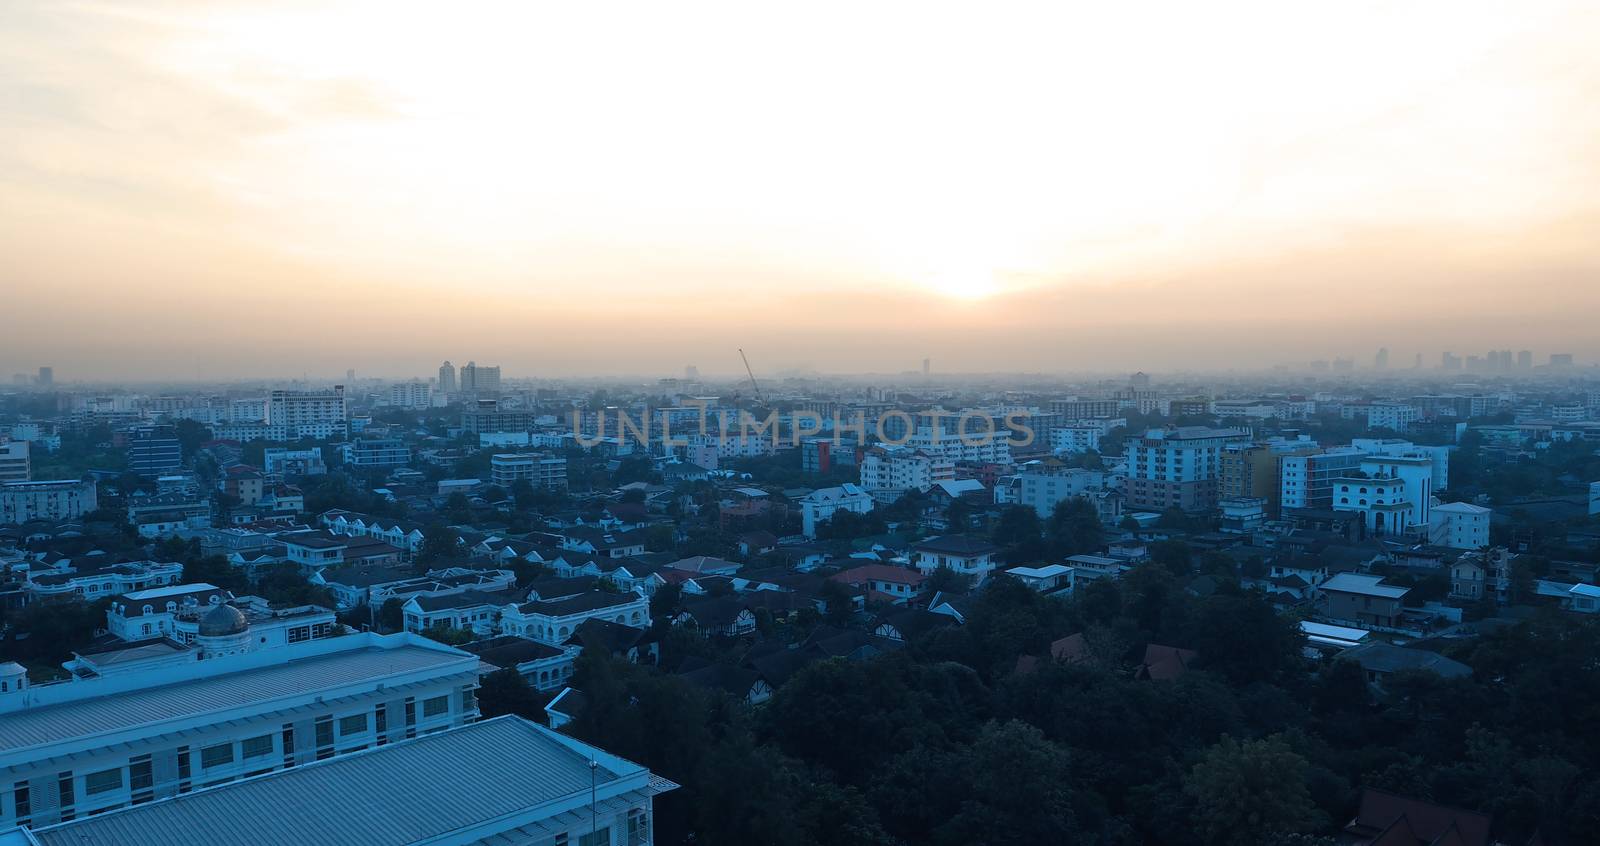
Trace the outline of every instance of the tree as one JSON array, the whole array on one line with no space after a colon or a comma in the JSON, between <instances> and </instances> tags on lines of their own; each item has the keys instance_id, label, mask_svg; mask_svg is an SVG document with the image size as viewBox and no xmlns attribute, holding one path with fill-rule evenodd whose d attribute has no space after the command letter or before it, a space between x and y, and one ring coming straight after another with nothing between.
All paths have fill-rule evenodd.
<instances>
[{"instance_id":1,"label":"tree","mask_svg":"<svg viewBox=\"0 0 1600 846\"><path fill-rule=\"evenodd\" d=\"M1002 510L991 536L992 542L1005 548L1003 556L1009 563L1020 563L1039 560L1044 557L1043 527L1035 509L1024 505L1011 505Z\"/></svg>"},{"instance_id":2,"label":"tree","mask_svg":"<svg viewBox=\"0 0 1600 846\"><path fill-rule=\"evenodd\" d=\"M1098 551L1103 543L1103 532L1097 511L1090 501L1081 497L1070 497L1057 503L1044 527L1050 555L1055 558Z\"/></svg>"},{"instance_id":3,"label":"tree","mask_svg":"<svg viewBox=\"0 0 1600 846\"><path fill-rule=\"evenodd\" d=\"M377 616L377 621L383 630L392 632L401 630L404 626L403 611L404 601L397 597L390 597L381 604Z\"/></svg>"},{"instance_id":4,"label":"tree","mask_svg":"<svg viewBox=\"0 0 1600 846\"><path fill-rule=\"evenodd\" d=\"M438 623L421 632L424 636L441 643L453 646L461 646L476 640L476 635L471 630L451 627L443 623Z\"/></svg>"},{"instance_id":5,"label":"tree","mask_svg":"<svg viewBox=\"0 0 1600 846\"><path fill-rule=\"evenodd\" d=\"M1207 843L1246 846L1266 842L1281 835L1314 832L1327 821L1311 800L1306 783L1308 763L1278 736L1241 743L1226 735L1219 743L1209 748L1183 779L1183 794L1194 804L1193 824Z\"/></svg>"},{"instance_id":6,"label":"tree","mask_svg":"<svg viewBox=\"0 0 1600 846\"><path fill-rule=\"evenodd\" d=\"M951 819L934 831L933 843L954 846L981 842L995 846L1030 846L1034 844L1072 842L1077 829L1072 797L1073 774L1066 751L1045 739L1039 729L1016 720L985 725L975 742L959 755L956 767L968 789L968 796Z\"/></svg>"},{"instance_id":7,"label":"tree","mask_svg":"<svg viewBox=\"0 0 1600 846\"><path fill-rule=\"evenodd\" d=\"M531 689L523 675L513 667L499 669L484 676L477 692L477 699L482 717L487 718L507 714L512 714L532 721L543 722L544 715L539 696Z\"/></svg>"},{"instance_id":8,"label":"tree","mask_svg":"<svg viewBox=\"0 0 1600 846\"><path fill-rule=\"evenodd\" d=\"M185 584L206 583L237 594L243 594L249 591L250 584L245 572L232 565L223 555L209 555L188 560L184 564L182 577Z\"/></svg>"},{"instance_id":9,"label":"tree","mask_svg":"<svg viewBox=\"0 0 1600 846\"><path fill-rule=\"evenodd\" d=\"M819 591L819 596L825 603L824 619L831 625L841 627L848 625L854 613L853 597L848 587L843 583L830 579L823 583Z\"/></svg>"},{"instance_id":10,"label":"tree","mask_svg":"<svg viewBox=\"0 0 1600 846\"><path fill-rule=\"evenodd\" d=\"M423 530L423 541L416 556L416 566L419 571L425 571L443 564L449 564L460 555L459 534L445 526L431 526Z\"/></svg>"}]
</instances>

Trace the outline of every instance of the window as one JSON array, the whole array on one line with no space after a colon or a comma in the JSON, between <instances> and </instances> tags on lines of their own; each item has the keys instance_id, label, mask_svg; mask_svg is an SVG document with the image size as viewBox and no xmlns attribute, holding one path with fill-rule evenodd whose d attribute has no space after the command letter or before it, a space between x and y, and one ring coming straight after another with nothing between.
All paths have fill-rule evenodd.
<instances>
[{"instance_id":1,"label":"window","mask_svg":"<svg viewBox=\"0 0 1600 846\"><path fill-rule=\"evenodd\" d=\"M287 639L287 643L297 643L305 641L310 638L310 626L300 626L288 630Z\"/></svg>"},{"instance_id":2,"label":"window","mask_svg":"<svg viewBox=\"0 0 1600 846\"><path fill-rule=\"evenodd\" d=\"M31 822L31 790L27 781L19 781L14 784L13 793L14 806L16 817L15 822L19 825L25 825Z\"/></svg>"},{"instance_id":3,"label":"window","mask_svg":"<svg viewBox=\"0 0 1600 846\"><path fill-rule=\"evenodd\" d=\"M229 764L234 761L234 750L232 742L201 748L201 764L203 769L209 769Z\"/></svg>"},{"instance_id":4,"label":"window","mask_svg":"<svg viewBox=\"0 0 1600 846\"><path fill-rule=\"evenodd\" d=\"M132 800L135 805L154 800L153 788L153 769L150 755L142 755L130 759L129 768L129 787L132 792Z\"/></svg>"},{"instance_id":5,"label":"window","mask_svg":"<svg viewBox=\"0 0 1600 846\"><path fill-rule=\"evenodd\" d=\"M580 834L578 841L578 846L610 846L611 842L610 831L609 827L604 827L592 832Z\"/></svg>"},{"instance_id":6,"label":"window","mask_svg":"<svg viewBox=\"0 0 1600 846\"><path fill-rule=\"evenodd\" d=\"M73 809L75 802L75 785L72 772L66 771L58 774L58 791L60 806L60 821L71 821L75 816Z\"/></svg>"},{"instance_id":7,"label":"window","mask_svg":"<svg viewBox=\"0 0 1600 846\"><path fill-rule=\"evenodd\" d=\"M123 783L123 771L121 767L85 774L85 794L90 796L122 789Z\"/></svg>"},{"instance_id":8,"label":"window","mask_svg":"<svg viewBox=\"0 0 1600 846\"><path fill-rule=\"evenodd\" d=\"M282 729L282 745L284 757L284 767L292 767L295 763L295 737L293 724L285 723Z\"/></svg>"},{"instance_id":9,"label":"window","mask_svg":"<svg viewBox=\"0 0 1600 846\"><path fill-rule=\"evenodd\" d=\"M364 712L340 718L338 731L340 736L366 733L367 729L367 716Z\"/></svg>"},{"instance_id":10,"label":"window","mask_svg":"<svg viewBox=\"0 0 1600 846\"><path fill-rule=\"evenodd\" d=\"M270 733L256 737L248 738L241 742L241 753L243 758L248 759L270 755L274 752L273 739Z\"/></svg>"},{"instance_id":11,"label":"window","mask_svg":"<svg viewBox=\"0 0 1600 846\"><path fill-rule=\"evenodd\" d=\"M423 700L423 718L433 717L448 712L449 708L449 698L447 694Z\"/></svg>"},{"instance_id":12,"label":"window","mask_svg":"<svg viewBox=\"0 0 1600 846\"><path fill-rule=\"evenodd\" d=\"M191 788L190 782L192 775L192 762L189 747L183 746L177 750L177 764L179 779L179 793L187 793Z\"/></svg>"}]
</instances>

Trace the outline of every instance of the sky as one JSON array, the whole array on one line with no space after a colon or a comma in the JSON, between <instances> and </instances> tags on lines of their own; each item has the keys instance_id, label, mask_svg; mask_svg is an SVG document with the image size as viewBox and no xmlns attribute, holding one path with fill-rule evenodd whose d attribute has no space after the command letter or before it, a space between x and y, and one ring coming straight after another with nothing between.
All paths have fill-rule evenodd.
<instances>
[{"instance_id":1,"label":"sky","mask_svg":"<svg viewBox=\"0 0 1600 846\"><path fill-rule=\"evenodd\" d=\"M933 358L934 370L1055 372L1260 366L1390 351L1393 363L1504 347L1600 357L1600 4L1576 2L1252 3L569 3L189 2L8 0L0 9L0 376L51 364L60 380L432 374L442 359L503 365L507 377L736 372L742 346L759 369L898 372Z\"/></svg>"}]
</instances>

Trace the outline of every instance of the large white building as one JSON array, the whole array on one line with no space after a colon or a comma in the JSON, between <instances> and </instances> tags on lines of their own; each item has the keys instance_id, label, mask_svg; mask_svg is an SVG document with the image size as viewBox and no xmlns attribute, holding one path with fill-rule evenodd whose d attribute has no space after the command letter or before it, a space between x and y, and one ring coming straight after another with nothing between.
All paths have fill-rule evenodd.
<instances>
[{"instance_id":1,"label":"large white building","mask_svg":"<svg viewBox=\"0 0 1600 846\"><path fill-rule=\"evenodd\" d=\"M526 481L535 488L558 490L564 490L567 486L567 458L560 456L538 453L503 453L493 455L490 462L491 480L494 484L507 488L519 481Z\"/></svg>"},{"instance_id":2,"label":"large white building","mask_svg":"<svg viewBox=\"0 0 1600 846\"><path fill-rule=\"evenodd\" d=\"M272 427L283 427L301 438L324 439L347 434L349 414L344 388L341 384L328 390L306 391L273 390L268 398L266 423Z\"/></svg>"},{"instance_id":3,"label":"large white building","mask_svg":"<svg viewBox=\"0 0 1600 846\"><path fill-rule=\"evenodd\" d=\"M0 441L0 484L15 482L25 482L31 480L31 463L29 442L25 440Z\"/></svg>"},{"instance_id":4,"label":"large white building","mask_svg":"<svg viewBox=\"0 0 1600 846\"><path fill-rule=\"evenodd\" d=\"M849 483L839 486L815 490L798 501L801 511L803 535L815 538L818 523L831 519L836 512L847 511L858 514L865 514L874 509L875 502L872 496L859 486Z\"/></svg>"},{"instance_id":5,"label":"large white building","mask_svg":"<svg viewBox=\"0 0 1600 846\"><path fill-rule=\"evenodd\" d=\"M867 451L860 462L860 486L878 502L891 503L899 499L912 489L926 493L936 482L954 480L954 463L950 459L903 447L893 448L876 447Z\"/></svg>"},{"instance_id":6,"label":"large white building","mask_svg":"<svg viewBox=\"0 0 1600 846\"><path fill-rule=\"evenodd\" d=\"M1009 439L1014 436L1012 432L989 417L969 418L968 427L964 435L960 429L959 417L953 415L940 420L937 425L921 424L907 438L904 446L953 462L1007 464L1011 462Z\"/></svg>"},{"instance_id":7,"label":"large white building","mask_svg":"<svg viewBox=\"0 0 1600 846\"><path fill-rule=\"evenodd\" d=\"M0 666L0 782L7 786L0 807L0 830L18 825L39 827L184 794L244 778L383 745L475 721L478 657L414 635L364 633L312 641L269 651L241 652L74 682L29 686L19 672ZM177 832L149 839L101 841L171 843ZM299 806L282 817L300 817L309 806Z\"/></svg>"},{"instance_id":8,"label":"large white building","mask_svg":"<svg viewBox=\"0 0 1600 846\"><path fill-rule=\"evenodd\" d=\"M1333 502L1333 480L1338 477L1359 467L1365 453L1353 448L1345 447L1320 452L1285 455L1278 460L1280 483L1280 509L1330 510Z\"/></svg>"},{"instance_id":9,"label":"large white building","mask_svg":"<svg viewBox=\"0 0 1600 846\"><path fill-rule=\"evenodd\" d=\"M1490 524L1492 509L1464 502L1454 502L1434 505L1431 509L1431 520L1429 528L1430 543L1462 550L1478 550L1490 545Z\"/></svg>"},{"instance_id":10,"label":"large white building","mask_svg":"<svg viewBox=\"0 0 1600 846\"><path fill-rule=\"evenodd\" d=\"M1098 513L1104 509L1117 511L1116 515L1102 513L1102 521L1113 524L1120 515L1120 495L1113 497L1109 496L1117 486L1117 477L1102 471L1068 467L1056 459L1049 460L1029 462L1019 467L1015 485L1015 503L1032 507L1041 518L1050 516L1059 502L1074 497L1082 497L1094 504Z\"/></svg>"},{"instance_id":11,"label":"large white building","mask_svg":"<svg viewBox=\"0 0 1600 846\"><path fill-rule=\"evenodd\" d=\"M218 844L362 844L366 846L505 844L596 846L649 846L653 841L653 797L678 787L638 765L518 717L507 715L437 733L401 740L359 754L321 761L173 799L36 829L18 843L42 846L82 846L86 844L162 844L166 846L214 846Z\"/></svg>"},{"instance_id":12,"label":"large white building","mask_svg":"<svg viewBox=\"0 0 1600 846\"><path fill-rule=\"evenodd\" d=\"M25 523L34 520L64 521L77 519L98 509L96 486L93 481L62 480L41 480L0 484L0 525Z\"/></svg>"},{"instance_id":13,"label":"large white building","mask_svg":"<svg viewBox=\"0 0 1600 846\"><path fill-rule=\"evenodd\" d=\"M1112 430L1127 425L1124 418L1102 418L1096 419L1074 421L1055 428L1050 433L1050 447L1056 454L1073 454L1099 450L1101 439Z\"/></svg>"},{"instance_id":14,"label":"large white building","mask_svg":"<svg viewBox=\"0 0 1600 846\"><path fill-rule=\"evenodd\" d=\"M1357 471L1333 479L1333 510L1359 512L1368 531L1377 535L1427 532L1430 526L1433 495L1432 459L1425 455L1364 455Z\"/></svg>"},{"instance_id":15,"label":"large white building","mask_svg":"<svg viewBox=\"0 0 1600 846\"><path fill-rule=\"evenodd\" d=\"M1226 444L1248 442L1248 433L1238 429L1218 429L1203 427L1180 427L1167 430L1151 429L1142 437L1129 439L1126 446L1127 479L1126 490L1129 506L1157 511L1177 509L1187 512L1206 511L1216 506L1222 454Z\"/></svg>"},{"instance_id":16,"label":"large white building","mask_svg":"<svg viewBox=\"0 0 1600 846\"><path fill-rule=\"evenodd\" d=\"M391 384L389 392L388 405L397 407L411 409L421 409L430 407L432 403L432 388L427 382L417 381Z\"/></svg>"}]
</instances>

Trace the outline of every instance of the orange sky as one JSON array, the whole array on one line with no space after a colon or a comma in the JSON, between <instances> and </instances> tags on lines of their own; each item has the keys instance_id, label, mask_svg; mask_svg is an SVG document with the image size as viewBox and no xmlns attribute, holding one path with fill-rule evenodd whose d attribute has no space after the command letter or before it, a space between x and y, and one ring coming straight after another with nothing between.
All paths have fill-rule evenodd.
<instances>
[{"instance_id":1,"label":"orange sky","mask_svg":"<svg viewBox=\"0 0 1600 846\"><path fill-rule=\"evenodd\" d=\"M450 4L211 2L20 2L8 4L0 34L0 281L5 297L0 376L50 363L64 379L431 373L442 358L504 364L508 376L675 372L692 362L708 373L733 373L743 345L763 368L900 371L931 355L942 370L1047 370L1251 366L1393 350L1393 360L1499 347L1600 357L1600 58L1600 7L1585 3L1227 4Z\"/></svg>"}]
</instances>

